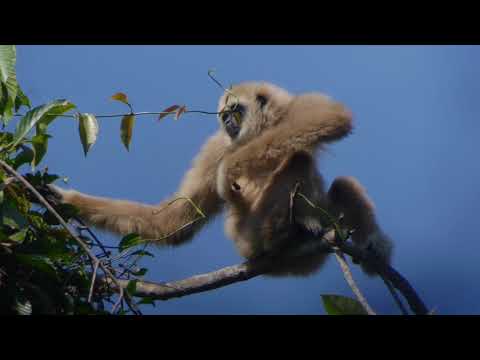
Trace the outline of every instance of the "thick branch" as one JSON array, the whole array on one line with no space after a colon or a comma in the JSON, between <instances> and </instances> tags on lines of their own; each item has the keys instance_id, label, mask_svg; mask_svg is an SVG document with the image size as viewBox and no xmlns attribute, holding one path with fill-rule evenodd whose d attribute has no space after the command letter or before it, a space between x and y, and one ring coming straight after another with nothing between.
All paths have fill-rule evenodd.
<instances>
[{"instance_id":1,"label":"thick branch","mask_svg":"<svg viewBox=\"0 0 480 360\"><path fill-rule=\"evenodd\" d=\"M165 283L157 283L142 281L136 282L136 290L133 295L139 297L149 297L153 299L164 300L207 291L225 286L234 283L247 280L260 275L268 273L272 263L273 256L265 256L254 261L248 261L239 265L229 266L212 272L194 276L189 278L177 281ZM423 315L428 313L428 310L409 282L394 269L387 264L383 264L373 255L362 250L347 242L336 245L342 252L357 259L361 262L366 262L373 266L382 275L392 283L406 299L411 308L414 313ZM305 243L302 247L292 250L299 254L314 251L323 252L334 252L329 237L335 236L332 231L325 235L323 240L318 239ZM121 286L126 288L129 281L125 280L118 280ZM103 279L104 282L110 282L110 279Z\"/></svg>"}]
</instances>

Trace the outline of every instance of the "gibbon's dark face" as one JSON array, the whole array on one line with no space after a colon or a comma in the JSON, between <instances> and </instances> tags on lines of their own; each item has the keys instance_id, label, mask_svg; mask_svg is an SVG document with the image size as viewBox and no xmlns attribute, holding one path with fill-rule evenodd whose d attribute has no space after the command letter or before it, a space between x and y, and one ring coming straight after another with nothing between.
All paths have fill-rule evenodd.
<instances>
[{"instance_id":1,"label":"gibbon's dark face","mask_svg":"<svg viewBox=\"0 0 480 360\"><path fill-rule=\"evenodd\" d=\"M271 84L254 82L246 82L234 86L228 91L226 91L220 99L218 109L219 113L219 119L221 127L234 143L246 141L256 136L266 128L273 126L277 123L282 112L286 109L292 97L284 90Z\"/></svg>"},{"instance_id":2,"label":"gibbon's dark face","mask_svg":"<svg viewBox=\"0 0 480 360\"><path fill-rule=\"evenodd\" d=\"M232 108L224 111L221 115L221 120L223 123L225 130L230 137L230 138L235 139L238 135L241 129L241 126L245 116L246 110L247 109L245 105L237 103L232 106Z\"/></svg>"}]
</instances>

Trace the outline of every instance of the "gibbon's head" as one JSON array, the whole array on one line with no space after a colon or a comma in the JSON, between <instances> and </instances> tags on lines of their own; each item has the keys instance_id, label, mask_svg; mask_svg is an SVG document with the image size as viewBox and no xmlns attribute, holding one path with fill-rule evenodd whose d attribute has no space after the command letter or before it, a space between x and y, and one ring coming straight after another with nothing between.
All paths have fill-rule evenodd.
<instances>
[{"instance_id":1,"label":"gibbon's head","mask_svg":"<svg viewBox=\"0 0 480 360\"><path fill-rule=\"evenodd\" d=\"M287 91L276 86L265 82L246 82L234 86L228 91L226 91L220 99L218 109L220 126L229 136L232 141L247 140L257 135L266 128L276 125L281 119L288 109L289 104L293 98Z\"/></svg>"}]
</instances>

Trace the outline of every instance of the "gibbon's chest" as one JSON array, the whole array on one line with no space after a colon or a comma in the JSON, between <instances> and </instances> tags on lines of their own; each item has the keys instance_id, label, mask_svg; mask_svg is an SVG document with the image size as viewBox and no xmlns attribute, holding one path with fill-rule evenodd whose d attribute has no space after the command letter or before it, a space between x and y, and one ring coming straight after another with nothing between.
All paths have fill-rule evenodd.
<instances>
[{"instance_id":1,"label":"gibbon's chest","mask_svg":"<svg viewBox=\"0 0 480 360\"><path fill-rule=\"evenodd\" d=\"M250 208L261 195L263 189L268 181L270 174L257 173L254 177L242 174L238 176L233 177L228 172L224 161L222 161L217 170L217 192L220 197L225 200L228 206L235 207L246 210L251 210Z\"/></svg>"}]
</instances>

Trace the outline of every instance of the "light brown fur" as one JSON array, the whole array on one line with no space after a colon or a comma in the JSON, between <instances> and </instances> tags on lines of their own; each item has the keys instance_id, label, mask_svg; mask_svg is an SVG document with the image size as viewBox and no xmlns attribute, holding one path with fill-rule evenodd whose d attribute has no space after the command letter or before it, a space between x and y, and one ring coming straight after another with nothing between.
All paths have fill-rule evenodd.
<instances>
[{"instance_id":1,"label":"light brown fur","mask_svg":"<svg viewBox=\"0 0 480 360\"><path fill-rule=\"evenodd\" d=\"M241 118L240 131L233 140L224 129L224 123L220 119L220 130L207 141L187 173L177 193L167 200L156 206L89 196L78 192L55 188L61 195L64 202L72 204L78 208L82 217L91 224L121 234L136 232L144 238L164 244L177 245L189 240L204 224L225 207L227 212L225 227L227 233L234 241L241 255L250 259L305 239L305 234L318 232L321 228L318 211L299 199L295 201L293 210L296 225L290 222L290 194L296 183L300 182L300 191L311 201L329 211L334 215L344 214L344 224L356 230L351 238L360 246L369 247L385 260L390 261L392 245L388 238L380 229L375 219L374 208L364 189L353 177L336 178L327 194L324 189L323 180L317 170L314 159L315 150L330 142L338 140L348 135L353 128L351 113L342 105L323 95L314 93L295 96L271 84L250 82L237 85L220 97L219 112L234 108L238 104L242 104L245 110ZM286 253L280 255L272 275L304 275L312 273L324 263L326 254L312 254L294 258ZM168 204L178 197L190 197L206 214L208 219L200 221L180 231L178 229L197 218L198 214L188 201L180 200ZM307 231L299 235L297 224ZM259 95L267 99L266 103L259 102ZM373 273L371 269L362 267L369 274Z\"/></svg>"}]
</instances>

